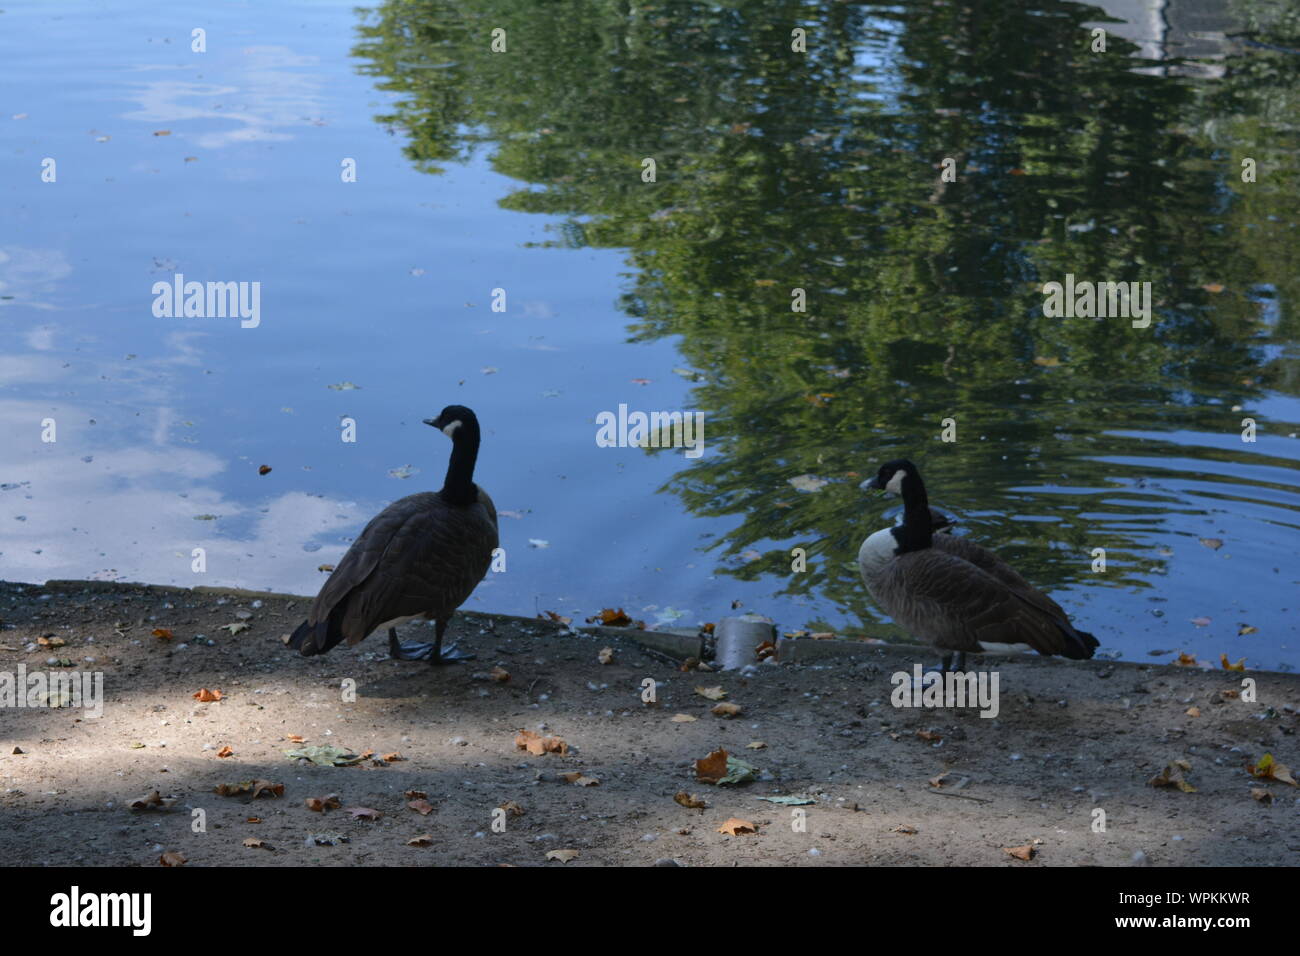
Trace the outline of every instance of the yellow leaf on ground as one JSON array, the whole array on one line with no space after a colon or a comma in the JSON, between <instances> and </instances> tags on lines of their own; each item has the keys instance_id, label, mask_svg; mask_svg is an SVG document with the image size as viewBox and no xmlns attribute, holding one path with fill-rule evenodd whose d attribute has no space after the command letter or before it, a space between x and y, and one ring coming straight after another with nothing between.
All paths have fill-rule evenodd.
<instances>
[{"instance_id":1,"label":"yellow leaf on ground","mask_svg":"<svg viewBox=\"0 0 1300 956\"><path fill-rule=\"evenodd\" d=\"M707 687L697 686L694 691L699 695L711 700L718 701L724 699L727 695L721 686Z\"/></svg>"},{"instance_id":2,"label":"yellow leaf on ground","mask_svg":"<svg viewBox=\"0 0 1300 956\"><path fill-rule=\"evenodd\" d=\"M556 860L566 863L579 856L579 851L575 849L558 849L547 852L545 859L549 861Z\"/></svg>"},{"instance_id":3,"label":"yellow leaf on ground","mask_svg":"<svg viewBox=\"0 0 1300 956\"><path fill-rule=\"evenodd\" d=\"M708 805L704 800L693 794L690 794L685 791L680 791L675 794L674 799L677 804L689 809L706 809Z\"/></svg>"},{"instance_id":4,"label":"yellow leaf on ground","mask_svg":"<svg viewBox=\"0 0 1300 956\"><path fill-rule=\"evenodd\" d=\"M725 821L717 830L717 832L734 836L745 834L753 834L757 832L755 825L752 822L733 817Z\"/></svg>"}]
</instances>

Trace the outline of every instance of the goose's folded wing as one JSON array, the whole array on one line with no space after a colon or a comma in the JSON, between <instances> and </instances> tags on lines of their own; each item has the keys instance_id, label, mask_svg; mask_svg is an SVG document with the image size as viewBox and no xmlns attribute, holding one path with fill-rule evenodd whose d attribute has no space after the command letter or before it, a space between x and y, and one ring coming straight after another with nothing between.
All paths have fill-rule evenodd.
<instances>
[{"instance_id":1,"label":"goose's folded wing","mask_svg":"<svg viewBox=\"0 0 1300 956\"><path fill-rule=\"evenodd\" d=\"M898 623L915 633L929 635L938 646L975 651L980 643L1025 644L1043 654L1060 654L1066 649L1066 634L1052 615L1020 598L1010 587L988 572L956 555L931 548L902 555L890 563L880 578L881 591L892 596L888 610Z\"/></svg>"},{"instance_id":2,"label":"goose's folded wing","mask_svg":"<svg viewBox=\"0 0 1300 956\"><path fill-rule=\"evenodd\" d=\"M967 561L989 574L1017 593L1021 598L1041 611L1058 619L1063 623L1068 623L1066 612L1049 597L1035 588L1008 564L991 551L963 537L944 535L934 537L932 547Z\"/></svg>"},{"instance_id":3,"label":"goose's folded wing","mask_svg":"<svg viewBox=\"0 0 1300 956\"><path fill-rule=\"evenodd\" d=\"M492 552L498 545L497 529L488 510L480 503L465 509L444 505L439 498L435 506L411 511L392 532L384 550L364 586L351 591L342 627L349 643L357 643L386 620L424 614L445 619L467 599L489 570Z\"/></svg>"}]
</instances>

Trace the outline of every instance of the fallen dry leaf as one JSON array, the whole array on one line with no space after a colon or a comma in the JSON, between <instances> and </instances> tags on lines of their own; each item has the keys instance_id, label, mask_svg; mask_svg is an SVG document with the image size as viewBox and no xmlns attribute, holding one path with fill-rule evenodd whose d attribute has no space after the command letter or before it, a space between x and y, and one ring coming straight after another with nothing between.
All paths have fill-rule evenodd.
<instances>
[{"instance_id":1,"label":"fallen dry leaf","mask_svg":"<svg viewBox=\"0 0 1300 956\"><path fill-rule=\"evenodd\" d=\"M540 617L568 626L571 622L573 618L560 615L552 611L544 611Z\"/></svg>"},{"instance_id":2,"label":"fallen dry leaf","mask_svg":"<svg viewBox=\"0 0 1300 956\"><path fill-rule=\"evenodd\" d=\"M724 702L716 705L710 710L714 714L726 718L733 718L739 715L743 712L743 708L739 705L729 702Z\"/></svg>"},{"instance_id":3,"label":"fallen dry leaf","mask_svg":"<svg viewBox=\"0 0 1300 956\"><path fill-rule=\"evenodd\" d=\"M692 722L698 720L695 716L679 713L670 718L671 722L681 723Z\"/></svg>"},{"instance_id":4,"label":"fallen dry leaf","mask_svg":"<svg viewBox=\"0 0 1300 956\"><path fill-rule=\"evenodd\" d=\"M219 690L210 690L206 688L202 688L191 696L200 702L217 702L223 700L223 693Z\"/></svg>"},{"instance_id":5,"label":"fallen dry leaf","mask_svg":"<svg viewBox=\"0 0 1300 956\"><path fill-rule=\"evenodd\" d=\"M727 760L728 754L725 749L719 749L695 761L696 778L704 782L715 784L727 774Z\"/></svg>"},{"instance_id":6,"label":"fallen dry leaf","mask_svg":"<svg viewBox=\"0 0 1300 956\"><path fill-rule=\"evenodd\" d=\"M596 778L591 777L578 772L571 772L569 773L561 774L561 777L567 781L577 786L587 787L599 785L600 781Z\"/></svg>"},{"instance_id":7,"label":"fallen dry leaf","mask_svg":"<svg viewBox=\"0 0 1300 956\"><path fill-rule=\"evenodd\" d=\"M690 794L685 791L679 791L674 796L674 801L678 804L689 809L705 809L709 806L706 801L693 794Z\"/></svg>"},{"instance_id":8,"label":"fallen dry leaf","mask_svg":"<svg viewBox=\"0 0 1300 956\"><path fill-rule=\"evenodd\" d=\"M1234 664L1230 663L1226 654L1221 654L1221 665L1224 670L1237 671L1245 672L1245 664L1246 658L1241 658Z\"/></svg>"},{"instance_id":9,"label":"fallen dry leaf","mask_svg":"<svg viewBox=\"0 0 1300 956\"><path fill-rule=\"evenodd\" d=\"M158 790L156 790L129 802L129 807L134 810L152 810L169 808L176 803L179 798L175 797L163 798Z\"/></svg>"},{"instance_id":10,"label":"fallen dry leaf","mask_svg":"<svg viewBox=\"0 0 1300 956\"><path fill-rule=\"evenodd\" d=\"M587 623L598 623L606 626L625 627L632 624L632 619L620 608L616 610L607 608L594 616L586 619Z\"/></svg>"},{"instance_id":11,"label":"fallen dry leaf","mask_svg":"<svg viewBox=\"0 0 1300 956\"><path fill-rule=\"evenodd\" d=\"M1220 539L1216 538L1200 538L1199 543L1212 550L1217 550L1222 547L1224 542Z\"/></svg>"},{"instance_id":12,"label":"fallen dry leaf","mask_svg":"<svg viewBox=\"0 0 1300 956\"><path fill-rule=\"evenodd\" d=\"M904 824L893 827L890 832L912 835L918 833L918 830L912 826Z\"/></svg>"},{"instance_id":13,"label":"fallen dry leaf","mask_svg":"<svg viewBox=\"0 0 1300 956\"><path fill-rule=\"evenodd\" d=\"M424 799L429 795L424 791L411 789L404 792L404 796L409 800Z\"/></svg>"},{"instance_id":14,"label":"fallen dry leaf","mask_svg":"<svg viewBox=\"0 0 1300 956\"><path fill-rule=\"evenodd\" d=\"M508 801L497 808L506 811L508 816L519 817L525 815L525 809L520 805L513 801Z\"/></svg>"},{"instance_id":15,"label":"fallen dry leaf","mask_svg":"<svg viewBox=\"0 0 1300 956\"><path fill-rule=\"evenodd\" d=\"M174 634L172 630L168 628L156 628L151 631L153 637L169 641L174 638Z\"/></svg>"},{"instance_id":16,"label":"fallen dry leaf","mask_svg":"<svg viewBox=\"0 0 1300 956\"><path fill-rule=\"evenodd\" d=\"M407 759L398 752L392 752L381 757L380 759L388 763L404 761Z\"/></svg>"},{"instance_id":17,"label":"fallen dry leaf","mask_svg":"<svg viewBox=\"0 0 1300 956\"><path fill-rule=\"evenodd\" d=\"M752 822L733 817L725 821L721 826L717 828L717 832L734 836L745 834L753 834L757 832L755 826Z\"/></svg>"},{"instance_id":18,"label":"fallen dry leaf","mask_svg":"<svg viewBox=\"0 0 1300 956\"><path fill-rule=\"evenodd\" d=\"M1273 800L1271 792L1263 788L1251 788L1250 792L1253 799L1264 804L1271 804Z\"/></svg>"},{"instance_id":19,"label":"fallen dry leaf","mask_svg":"<svg viewBox=\"0 0 1300 956\"><path fill-rule=\"evenodd\" d=\"M283 797L284 785L264 780L251 780L232 784L221 784L214 788L214 792L222 796L231 796L250 795L253 799L263 795L278 797Z\"/></svg>"},{"instance_id":20,"label":"fallen dry leaf","mask_svg":"<svg viewBox=\"0 0 1300 956\"><path fill-rule=\"evenodd\" d=\"M1258 632L1258 628L1247 624L1241 624L1239 627L1238 636L1244 636L1253 634Z\"/></svg>"},{"instance_id":21,"label":"fallen dry leaf","mask_svg":"<svg viewBox=\"0 0 1300 956\"><path fill-rule=\"evenodd\" d=\"M263 848L271 851L272 848L259 838L250 837L245 839L241 842L243 846L249 848Z\"/></svg>"},{"instance_id":22,"label":"fallen dry leaf","mask_svg":"<svg viewBox=\"0 0 1300 956\"><path fill-rule=\"evenodd\" d=\"M1270 753L1266 753L1255 765L1248 765L1247 770L1252 776L1262 779L1272 779L1293 786L1297 786L1297 782L1293 777L1289 768L1281 763L1276 762Z\"/></svg>"},{"instance_id":23,"label":"fallen dry leaf","mask_svg":"<svg viewBox=\"0 0 1300 956\"><path fill-rule=\"evenodd\" d=\"M1171 762L1160 773L1149 780L1147 785L1155 787L1174 787L1185 793L1193 793L1198 791L1185 778L1184 773L1191 770L1191 766L1189 762L1180 759Z\"/></svg>"},{"instance_id":24,"label":"fallen dry leaf","mask_svg":"<svg viewBox=\"0 0 1300 956\"><path fill-rule=\"evenodd\" d=\"M225 745L215 754L220 758L227 758L234 755L234 751L229 745Z\"/></svg>"},{"instance_id":25,"label":"fallen dry leaf","mask_svg":"<svg viewBox=\"0 0 1300 956\"><path fill-rule=\"evenodd\" d=\"M1197 718L1201 716L1201 712L1199 708L1195 706L1191 706L1185 713L1189 717Z\"/></svg>"},{"instance_id":26,"label":"fallen dry leaf","mask_svg":"<svg viewBox=\"0 0 1300 956\"><path fill-rule=\"evenodd\" d=\"M567 743L561 738L553 736L547 738L528 730L518 730L515 742L516 747L538 756L548 753L566 754L568 750Z\"/></svg>"},{"instance_id":27,"label":"fallen dry leaf","mask_svg":"<svg viewBox=\"0 0 1300 956\"><path fill-rule=\"evenodd\" d=\"M382 812L372 808L362 807L348 808L346 812L350 813L354 819L362 819L376 821L383 816Z\"/></svg>"},{"instance_id":28,"label":"fallen dry leaf","mask_svg":"<svg viewBox=\"0 0 1300 956\"><path fill-rule=\"evenodd\" d=\"M430 834L420 834L405 842L407 846L426 847L432 845L433 839Z\"/></svg>"},{"instance_id":29,"label":"fallen dry leaf","mask_svg":"<svg viewBox=\"0 0 1300 956\"><path fill-rule=\"evenodd\" d=\"M306 738L298 734L288 734L285 739L294 743L305 743Z\"/></svg>"},{"instance_id":30,"label":"fallen dry leaf","mask_svg":"<svg viewBox=\"0 0 1300 956\"><path fill-rule=\"evenodd\" d=\"M184 865L188 860L180 851L166 851L159 857L159 863L164 866L171 867Z\"/></svg>"},{"instance_id":31,"label":"fallen dry leaf","mask_svg":"<svg viewBox=\"0 0 1300 956\"><path fill-rule=\"evenodd\" d=\"M721 686L708 687L696 686L695 693L710 700L718 701L723 699L728 695Z\"/></svg>"},{"instance_id":32,"label":"fallen dry leaf","mask_svg":"<svg viewBox=\"0 0 1300 956\"><path fill-rule=\"evenodd\" d=\"M598 662L603 665L608 665L612 663L614 658L614 650L610 647L603 647L598 653Z\"/></svg>"},{"instance_id":33,"label":"fallen dry leaf","mask_svg":"<svg viewBox=\"0 0 1300 956\"><path fill-rule=\"evenodd\" d=\"M1178 666L1197 666L1197 661L1194 655L1192 655L1182 652L1172 663Z\"/></svg>"},{"instance_id":34,"label":"fallen dry leaf","mask_svg":"<svg viewBox=\"0 0 1300 956\"><path fill-rule=\"evenodd\" d=\"M424 799L417 799L408 802L407 806L412 810L426 816L433 812L435 807Z\"/></svg>"},{"instance_id":35,"label":"fallen dry leaf","mask_svg":"<svg viewBox=\"0 0 1300 956\"><path fill-rule=\"evenodd\" d=\"M950 775L952 771L945 771L929 779L928 782L931 787L940 788L945 785L947 779Z\"/></svg>"},{"instance_id":36,"label":"fallen dry leaf","mask_svg":"<svg viewBox=\"0 0 1300 956\"><path fill-rule=\"evenodd\" d=\"M934 742L941 741L943 738L941 734L928 730L916 730L916 736L921 739L928 742Z\"/></svg>"},{"instance_id":37,"label":"fallen dry leaf","mask_svg":"<svg viewBox=\"0 0 1300 956\"><path fill-rule=\"evenodd\" d=\"M761 750L766 748L767 744L763 741L755 740L747 744L747 749Z\"/></svg>"},{"instance_id":38,"label":"fallen dry leaf","mask_svg":"<svg viewBox=\"0 0 1300 956\"><path fill-rule=\"evenodd\" d=\"M1001 848L1003 852L1014 858L1025 861L1029 861L1034 857L1036 850L1032 844L1027 844L1022 846Z\"/></svg>"},{"instance_id":39,"label":"fallen dry leaf","mask_svg":"<svg viewBox=\"0 0 1300 956\"><path fill-rule=\"evenodd\" d=\"M500 666L494 666L489 673L490 679L496 682L503 683L508 682L511 678L510 673Z\"/></svg>"},{"instance_id":40,"label":"fallen dry leaf","mask_svg":"<svg viewBox=\"0 0 1300 956\"><path fill-rule=\"evenodd\" d=\"M337 794L329 794L324 797L315 797L306 799L305 804L309 810L316 812L324 812L330 809L341 809L341 803Z\"/></svg>"},{"instance_id":41,"label":"fallen dry leaf","mask_svg":"<svg viewBox=\"0 0 1300 956\"><path fill-rule=\"evenodd\" d=\"M545 857L546 860L557 860L563 863L566 863L579 856L579 851L575 849L556 849L548 852Z\"/></svg>"}]
</instances>

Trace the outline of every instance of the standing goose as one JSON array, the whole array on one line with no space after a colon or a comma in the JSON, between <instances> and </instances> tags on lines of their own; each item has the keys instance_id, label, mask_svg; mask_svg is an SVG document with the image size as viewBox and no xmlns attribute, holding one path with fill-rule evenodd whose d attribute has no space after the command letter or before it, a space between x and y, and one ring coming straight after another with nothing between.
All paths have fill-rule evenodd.
<instances>
[{"instance_id":1,"label":"standing goose","mask_svg":"<svg viewBox=\"0 0 1300 956\"><path fill-rule=\"evenodd\" d=\"M919 471L909 460L899 459L883 464L877 475L860 486L902 495L904 506L903 524L872 533L861 545L858 558L862 578L878 605L905 629L945 653L940 671L951 670L955 653L957 670L965 667L965 654L1032 649L1047 655L1059 655L1078 660L1091 658L1099 642L1089 633L1075 629L1062 608L1035 588L995 554L961 537L933 532L939 523L930 507Z\"/></svg>"},{"instance_id":2,"label":"standing goose","mask_svg":"<svg viewBox=\"0 0 1300 956\"><path fill-rule=\"evenodd\" d=\"M321 588L305 622L297 628L287 643L306 657L324 653L342 641L354 645L376 630L388 628L390 655L403 660L428 659L433 665L473 658L452 646L442 647L443 636L453 614L487 573L498 542L497 514L490 496L472 481L480 440L480 427L472 410L457 404L444 408L437 418L422 420L451 437L453 447L443 488L438 492L421 492L393 502L370 521ZM416 618L436 621L435 643L397 642L396 626Z\"/></svg>"}]
</instances>

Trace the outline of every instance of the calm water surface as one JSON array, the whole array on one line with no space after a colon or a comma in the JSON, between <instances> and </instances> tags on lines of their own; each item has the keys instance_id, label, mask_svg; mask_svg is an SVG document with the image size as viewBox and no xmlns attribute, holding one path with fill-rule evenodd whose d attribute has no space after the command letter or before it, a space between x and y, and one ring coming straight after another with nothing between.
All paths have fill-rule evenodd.
<instances>
[{"instance_id":1,"label":"calm water surface","mask_svg":"<svg viewBox=\"0 0 1300 956\"><path fill-rule=\"evenodd\" d=\"M508 572L489 576L468 607L585 616L610 605L660 624L717 620L738 601L794 629L884 633L853 566L860 538L897 517L898 503L863 496L856 484L886 458L907 454L922 466L933 500L1064 603L1113 655L1166 662L1179 651L1277 669L1300 664L1297 540L1300 529L1300 170L1300 15L1287 3L1043 3L544 3L537 0L353 3L161 3L8 2L0 25L0 578L30 581L74 577L314 591L367 518L392 498L440 485L449 444L418 421L454 401L475 407L486 429L478 476L501 508ZM705 455L596 446L596 415L618 409L704 412ZM237 318L155 318L152 285L175 277L261 283L260 325L242 329ZM1043 282L1078 280L1151 282L1152 322L1043 316ZM1111 29L1107 53L1090 53L1088 24ZM808 53L790 52L791 27L808 31ZM808 571L791 574L791 548L808 550ZM357 422L357 442L339 441L343 417ZM191 52L192 28L206 29L207 52ZM191 572L196 547L207 549L207 574ZM657 182L642 182L643 158L657 160ZM490 50L495 27L506 29L507 52ZM42 420L56 421L57 442L42 442Z\"/></svg>"}]
</instances>

